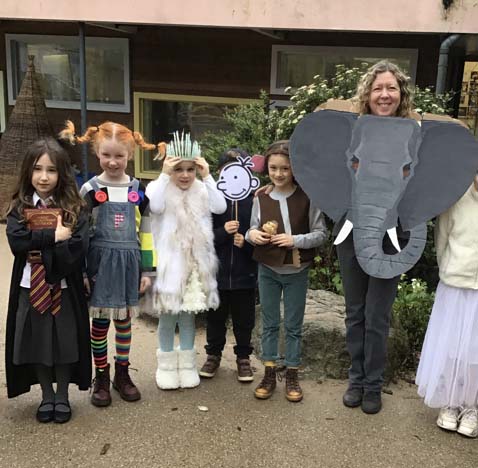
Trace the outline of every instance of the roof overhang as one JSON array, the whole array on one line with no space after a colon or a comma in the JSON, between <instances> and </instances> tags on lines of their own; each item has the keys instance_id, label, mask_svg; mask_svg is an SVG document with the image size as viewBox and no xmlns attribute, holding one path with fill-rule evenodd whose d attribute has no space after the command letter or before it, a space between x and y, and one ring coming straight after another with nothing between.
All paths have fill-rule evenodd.
<instances>
[{"instance_id":1,"label":"roof overhang","mask_svg":"<svg viewBox=\"0 0 478 468\"><path fill-rule=\"evenodd\" d=\"M474 0L456 0L446 11L442 0L403 0L399 2L385 2L381 0L294 0L179 0L117 0L113 2L102 0L83 0L75 2L52 0L1 0L0 19L106 22L116 24L147 24L244 28L314 30L438 33L478 33L478 3Z\"/></svg>"}]
</instances>

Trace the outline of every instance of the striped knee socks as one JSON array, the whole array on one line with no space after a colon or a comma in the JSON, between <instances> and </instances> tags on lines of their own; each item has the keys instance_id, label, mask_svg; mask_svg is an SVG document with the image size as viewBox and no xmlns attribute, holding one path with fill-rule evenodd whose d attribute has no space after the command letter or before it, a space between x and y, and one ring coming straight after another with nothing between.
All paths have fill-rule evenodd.
<instances>
[{"instance_id":1,"label":"striped knee socks","mask_svg":"<svg viewBox=\"0 0 478 468\"><path fill-rule=\"evenodd\" d=\"M122 365L128 365L129 361L129 356L131 341L131 318L128 318L124 320L114 320L115 328L116 332L115 336L116 354L116 362Z\"/></svg>"},{"instance_id":2,"label":"striped knee socks","mask_svg":"<svg viewBox=\"0 0 478 468\"><path fill-rule=\"evenodd\" d=\"M110 319L101 319L95 318L92 319L91 336L91 344L94 362L96 368L106 368L108 364L107 359L107 336L109 328L110 323Z\"/></svg>"}]
</instances>

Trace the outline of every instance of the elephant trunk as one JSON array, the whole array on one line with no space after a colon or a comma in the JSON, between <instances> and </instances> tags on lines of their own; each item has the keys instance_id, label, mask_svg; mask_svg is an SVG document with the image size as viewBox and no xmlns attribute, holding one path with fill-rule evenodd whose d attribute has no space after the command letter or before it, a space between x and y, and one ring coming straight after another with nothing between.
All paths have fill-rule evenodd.
<instances>
[{"instance_id":1,"label":"elephant trunk","mask_svg":"<svg viewBox=\"0 0 478 468\"><path fill-rule=\"evenodd\" d=\"M376 206L369 210L362 205L360 211L360 215L355 217L354 228L354 246L358 262L364 271L371 276L379 278L388 279L403 274L416 264L424 249L427 236L427 228L426 223L421 224L410 230L410 236L408 242L401 251L394 254L385 253L383 247L383 240L387 230L383 222L386 218L385 213L379 214Z\"/></svg>"}]
</instances>

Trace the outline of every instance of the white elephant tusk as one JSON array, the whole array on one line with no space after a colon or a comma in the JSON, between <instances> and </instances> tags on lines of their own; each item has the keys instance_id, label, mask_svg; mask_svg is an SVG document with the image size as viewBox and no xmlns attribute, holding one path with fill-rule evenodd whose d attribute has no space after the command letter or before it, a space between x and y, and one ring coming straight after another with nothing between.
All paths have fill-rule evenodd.
<instances>
[{"instance_id":1,"label":"white elephant tusk","mask_svg":"<svg viewBox=\"0 0 478 468\"><path fill-rule=\"evenodd\" d=\"M344 224L336 238L334 242L334 245L338 245L342 243L348 236L352 230L353 228L353 223L347 219Z\"/></svg>"},{"instance_id":2,"label":"white elephant tusk","mask_svg":"<svg viewBox=\"0 0 478 468\"><path fill-rule=\"evenodd\" d=\"M398 252L401 252L401 249L399 244L397 234L395 226L394 228L389 229L388 228L387 233L393 245Z\"/></svg>"}]
</instances>

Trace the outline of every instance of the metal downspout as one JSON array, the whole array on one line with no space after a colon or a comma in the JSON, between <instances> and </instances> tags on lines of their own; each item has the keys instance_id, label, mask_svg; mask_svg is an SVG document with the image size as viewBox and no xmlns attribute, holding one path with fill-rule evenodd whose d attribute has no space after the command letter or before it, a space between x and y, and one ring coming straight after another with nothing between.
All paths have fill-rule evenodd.
<instances>
[{"instance_id":1,"label":"metal downspout","mask_svg":"<svg viewBox=\"0 0 478 468\"><path fill-rule=\"evenodd\" d=\"M447 72L448 64L448 58L450 49L453 44L460 38L460 34L453 34L444 40L440 46L438 67L436 83L436 95L444 93L445 89L445 84Z\"/></svg>"}]
</instances>

